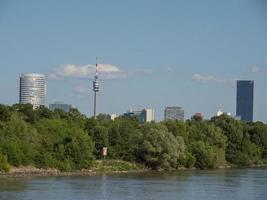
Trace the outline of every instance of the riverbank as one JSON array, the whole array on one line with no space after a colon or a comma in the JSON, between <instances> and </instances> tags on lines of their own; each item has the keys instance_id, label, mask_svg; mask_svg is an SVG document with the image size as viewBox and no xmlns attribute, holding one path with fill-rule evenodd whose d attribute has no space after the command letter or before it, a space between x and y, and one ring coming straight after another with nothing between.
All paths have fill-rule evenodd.
<instances>
[{"instance_id":1,"label":"riverbank","mask_svg":"<svg viewBox=\"0 0 267 200\"><path fill-rule=\"evenodd\" d=\"M38 168L31 166L11 167L10 172L0 172L0 178L12 178L35 177L47 177L51 176L51 177L74 176L91 176L105 173L109 174L114 173L134 173L138 172L161 171L169 171L194 170L199 170L196 168L186 168L182 167L177 169L164 170L164 169L153 170L146 168L142 165L125 161L119 160L97 160L91 168L87 169L77 170L69 172L63 172L57 169L49 168L45 169L41 168ZM213 170L220 169L232 169L255 168L267 168L267 164L253 165L249 167L245 167L227 164Z\"/></svg>"},{"instance_id":2,"label":"riverbank","mask_svg":"<svg viewBox=\"0 0 267 200\"><path fill-rule=\"evenodd\" d=\"M19 177L31 177L60 176L90 176L105 173L122 173L141 172L149 171L143 166L135 163L131 163L126 161L116 160L97 160L90 169L75 170L70 172L63 172L57 169L51 168L44 169L42 168L37 168L32 166L28 166L12 167L11 168L8 172L0 172L0 178Z\"/></svg>"}]
</instances>

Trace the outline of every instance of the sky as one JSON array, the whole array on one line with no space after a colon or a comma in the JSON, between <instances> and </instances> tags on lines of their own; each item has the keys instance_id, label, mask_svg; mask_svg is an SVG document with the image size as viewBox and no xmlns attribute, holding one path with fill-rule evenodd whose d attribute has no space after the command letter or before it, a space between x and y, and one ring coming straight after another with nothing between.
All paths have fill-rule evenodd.
<instances>
[{"instance_id":1,"label":"sky","mask_svg":"<svg viewBox=\"0 0 267 200\"><path fill-rule=\"evenodd\" d=\"M121 114L130 108L135 109L154 108L156 121L163 120L165 106L181 106L185 111L186 118L190 118L195 112L202 112L205 118L211 118L220 108L224 111L235 114L236 99L236 79L249 79L254 80L254 120L267 122L267 8L267 1L263 0L160 0L60 0L56 1L50 0L43 1L31 0L0 0L0 103L11 105L19 102L19 76L23 73L41 73L46 74L47 90L46 105L58 101L63 101L76 107L83 113L89 116L93 115L93 99L92 82L95 62L97 56L100 68L100 91L98 95L98 112L110 114L114 113Z\"/></svg>"}]
</instances>

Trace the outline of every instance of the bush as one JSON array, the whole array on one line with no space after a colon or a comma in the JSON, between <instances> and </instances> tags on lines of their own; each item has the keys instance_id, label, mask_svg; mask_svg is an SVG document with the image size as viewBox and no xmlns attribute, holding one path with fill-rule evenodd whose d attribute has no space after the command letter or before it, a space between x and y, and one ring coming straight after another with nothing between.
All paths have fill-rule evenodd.
<instances>
[{"instance_id":1,"label":"bush","mask_svg":"<svg viewBox=\"0 0 267 200\"><path fill-rule=\"evenodd\" d=\"M180 136L176 137L171 133L170 133L166 127L161 124L147 124L142 127L140 135L138 141L138 146L136 150L136 155L137 159L149 167L153 169L164 168L162 169L177 168L179 163L178 164L179 159L183 157L185 149L183 140Z\"/></svg>"},{"instance_id":2,"label":"bush","mask_svg":"<svg viewBox=\"0 0 267 200\"><path fill-rule=\"evenodd\" d=\"M225 162L225 157L224 150L219 148L215 146L213 146L208 143L206 143L202 141L198 141L193 144L193 155L195 156L196 160L195 166L198 168L203 169L212 168L216 168L224 164Z\"/></svg>"},{"instance_id":3,"label":"bush","mask_svg":"<svg viewBox=\"0 0 267 200\"><path fill-rule=\"evenodd\" d=\"M5 155L0 155L0 171L3 171L8 172L10 169L10 164L8 162L7 156Z\"/></svg>"},{"instance_id":4,"label":"bush","mask_svg":"<svg viewBox=\"0 0 267 200\"><path fill-rule=\"evenodd\" d=\"M7 157L9 162L12 166L20 166L22 164L23 152L21 150L18 146L18 144L11 142L13 143L9 142L11 143L7 143L3 145L2 146L2 153L3 153L8 156Z\"/></svg>"},{"instance_id":5,"label":"bush","mask_svg":"<svg viewBox=\"0 0 267 200\"><path fill-rule=\"evenodd\" d=\"M73 169L74 163L72 161L68 160L66 160L62 161L60 163L60 160L57 164L57 167L55 167L61 171L66 172L71 172Z\"/></svg>"},{"instance_id":6,"label":"bush","mask_svg":"<svg viewBox=\"0 0 267 200\"><path fill-rule=\"evenodd\" d=\"M193 168L191 167L195 166L196 159L195 156L194 157L191 153L187 153L186 156L186 161L184 165L186 168Z\"/></svg>"}]
</instances>

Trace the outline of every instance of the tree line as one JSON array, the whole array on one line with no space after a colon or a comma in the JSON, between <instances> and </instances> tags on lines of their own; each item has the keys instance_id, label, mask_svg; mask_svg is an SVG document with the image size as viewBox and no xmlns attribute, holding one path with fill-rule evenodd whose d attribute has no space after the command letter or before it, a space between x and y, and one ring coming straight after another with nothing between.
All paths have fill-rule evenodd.
<instances>
[{"instance_id":1,"label":"tree line","mask_svg":"<svg viewBox=\"0 0 267 200\"><path fill-rule=\"evenodd\" d=\"M0 105L0 171L8 171L11 166L24 166L31 165L40 168L56 168L62 171L68 171L84 169L89 169L97 159L102 159L102 147L108 147L107 159L115 159L138 163L151 169L175 169L183 167L188 168L196 167L201 169L216 168L226 165L248 166L267 163L267 125L261 122L250 123L236 120L224 115L207 120L193 118L186 121L169 121L146 123L139 122L137 118L121 116L112 121L108 115L102 114L98 115L97 119L88 118L76 109L71 109L68 113L61 110L51 111L47 108L42 106L34 111L31 104L17 104L10 106Z\"/></svg>"}]
</instances>

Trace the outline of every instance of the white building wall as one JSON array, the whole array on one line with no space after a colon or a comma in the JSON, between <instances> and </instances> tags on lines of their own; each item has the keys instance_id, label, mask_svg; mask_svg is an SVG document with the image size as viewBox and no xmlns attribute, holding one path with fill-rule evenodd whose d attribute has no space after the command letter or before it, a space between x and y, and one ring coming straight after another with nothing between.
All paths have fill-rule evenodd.
<instances>
[{"instance_id":1,"label":"white building wall","mask_svg":"<svg viewBox=\"0 0 267 200\"><path fill-rule=\"evenodd\" d=\"M41 105L45 105L46 88L45 81L45 75L41 74L22 74L20 78L20 95L19 100L20 104L25 104L29 103L32 104L34 109L40 106Z\"/></svg>"}]
</instances>

